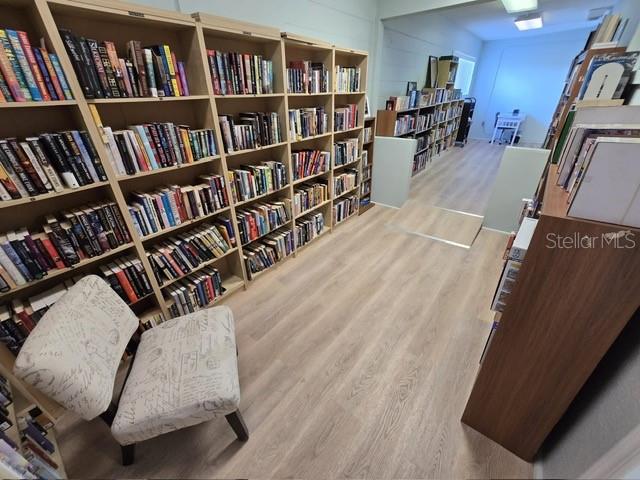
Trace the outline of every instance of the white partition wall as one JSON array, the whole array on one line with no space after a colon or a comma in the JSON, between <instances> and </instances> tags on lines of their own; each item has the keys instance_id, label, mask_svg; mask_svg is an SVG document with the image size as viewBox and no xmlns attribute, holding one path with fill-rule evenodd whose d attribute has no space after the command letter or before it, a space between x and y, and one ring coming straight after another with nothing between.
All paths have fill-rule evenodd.
<instances>
[{"instance_id":1,"label":"white partition wall","mask_svg":"<svg viewBox=\"0 0 640 480\"><path fill-rule=\"evenodd\" d=\"M516 230L522 206L522 198L533 198L538 183L550 154L550 150L529 148L507 147L503 155L500 166L484 218L483 226L500 231L509 232Z\"/></svg>"},{"instance_id":2,"label":"white partition wall","mask_svg":"<svg viewBox=\"0 0 640 480\"><path fill-rule=\"evenodd\" d=\"M414 156L417 150L417 139L398 138L381 136L375 136L375 161L373 165L372 190L372 201L377 204L399 208L405 203L409 196Z\"/></svg>"}]
</instances>

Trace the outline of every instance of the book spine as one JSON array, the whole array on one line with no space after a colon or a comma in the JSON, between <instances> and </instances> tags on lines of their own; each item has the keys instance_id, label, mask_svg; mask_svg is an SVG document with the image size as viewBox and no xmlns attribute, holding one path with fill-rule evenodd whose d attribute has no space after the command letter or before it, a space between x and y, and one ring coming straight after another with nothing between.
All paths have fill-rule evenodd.
<instances>
[{"instance_id":1,"label":"book spine","mask_svg":"<svg viewBox=\"0 0 640 480\"><path fill-rule=\"evenodd\" d=\"M100 181L107 181L107 176L103 166L101 162L97 151L92 141L89 136L88 132L83 130L79 132L79 141L84 147L88 153L97 175Z\"/></svg>"},{"instance_id":2,"label":"book spine","mask_svg":"<svg viewBox=\"0 0 640 480\"><path fill-rule=\"evenodd\" d=\"M54 191L59 192L64 189L60 178L48 159L40 145L37 138L31 137L25 139L35 155L42 169L48 178Z\"/></svg>"},{"instance_id":3,"label":"book spine","mask_svg":"<svg viewBox=\"0 0 640 480\"><path fill-rule=\"evenodd\" d=\"M133 41L133 55L134 64L137 70L139 78L141 88L142 92L142 96L146 97L151 96L148 85L147 76L147 71L145 62L140 41Z\"/></svg>"},{"instance_id":4,"label":"book spine","mask_svg":"<svg viewBox=\"0 0 640 480\"><path fill-rule=\"evenodd\" d=\"M39 137L49 158L65 183L68 188L79 188L79 183L66 159L58 147L57 143L52 135L44 134Z\"/></svg>"},{"instance_id":5,"label":"book spine","mask_svg":"<svg viewBox=\"0 0 640 480\"><path fill-rule=\"evenodd\" d=\"M42 101L43 99L35 79L32 72L25 52L21 45L19 36L17 31L9 29L6 29L6 33L18 61L31 96L33 101Z\"/></svg>"},{"instance_id":6,"label":"book spine","mask_svg":"<svg viewBox=\"0 0 640 480\"><path fill-rule=\"evenodd\" d=\"M20 145L16 144L15 148L21 148L22 153L26 156L33 169L36 173L41 182L44 187L48 192L53 191L52 185L41 166L38 160L33 152L30 147L28 143L24 142L20 142L19 144Z\"/></svg>"},{"instance_id":7,"label":"book spine","mask_svg":"<svg viewBox=\"0 0 640 480\"><path fill-rule=\"evenodd\" d=\"M86 38L82 37L75 37L81 57L82 63L85 67L91 87L94 96L98 98L105 98L105 93L101 86L101 82L98 71L96 70L97 66L94 60L90 46L88 43Z\"/></svg>"},{"instance_id":8,"label":"book spine","mask_svg":"<svg viewBox=\"0 0 640 480\"><path fill-rule=\"evenodd\" d=\"M117 53L114 42L109 41L104 41L103 43L106 49L117 84L120 91L121 96L127 96L127 91L124 80L123 71Z\"/></svg>"},{"instance_id":9,"label":"book spine","mask_svg":"<svg viewBox=\"0 0 640 480\"><path fill-rule=\"evenodd\" d=\"M24 187L29 196L37 196L40 190L35 186L30 177L24 169L22 164L12 150L9 144L6 140L0 141L0 147L11 168Z\"/></svg>"},{"instance_id":10,"label":"book spine","mask_svg":"<svg viewBox=\"0 0 640 480\"><path fill-rule=\"evenodd\" d=\"M0 29L0 42L4 51L4 56L8 60L2 72L15 100L20 102L25 101L31 101L32 99L28 86L21 68L8 36L6 30Z\"/></svg>"},{"instance_id":11,"label":"book spine","mask_svg":"<svg viewBox=\"0 0 640 480\"><path fill-rule=\"evenodd\" d=\"M190 92L188 86L185 68L184 66L184 62L179 61L181 62L177 62L179 77L181 82L182 88L182 94L185 96L189 96Z\"/></svg>"},{"instance_id":12,"label":"book spine","mask_svg":"<svg viewBox=\"0 0 640 480\"><path fill-rule=\"evenodd\" d=\"M11 62L8 57L1 41L0 43L0 77L2 77L2 81L6 86L6 90L3 86L3 94L7 102L18 101L25 101L25 99L13 69Z\"/></svg>"},{"instance_id":13,"label":"book spine","mask_svg":"<svg viewBox=\"0 0 640 480\"><path fill-rule=\"evenodd\" d=\"M75 130L64 133L67 139L69 144L73 144L80 155L79 155L90 174L93 181L98 182L102 180L98 174L92 157L89 153L85 147L84 143L78 131Z\"/></svg>"},{"instance_id":14,"label":"book spine","mask_svg":"<svg viewBox=\"0 0 640 480\"><path fill-rule=\"evenodd\" d=\"M158 90L156 84L153 65L153 55L151 49L144 49L143 51L144 63L146 72L146 76L148 83L148 87L150 96L154 97L158 97Z\"/></svg>"},{"instance_id":15,"label":"book spine","mask_svg":"<svg viewBox=\"0 0 640 480\"><path fill-rule=\"evenodd\" d=\"M68 30L60 29L60 34L70 58L72 65L77 76L85 98L90 99L95 98L95 95L92 83L89 76L88 65L85 64L78 39ZM50 57L60 79L61 67L57 58L54 60L54 56L52 53ZM59 73L56 67L56 63L60 69Z\"/></svg>"},{"instance_id":16,"label":"book spine","mask_svg":"<svg viewBox=\"0 0 640 480\"><path fill-rule=\"evenodd\" d=\"M60 64L57 54L49 53L48 57L56 76L64 95L67 100L73 100L73 95L69 86L65 75ZM46 56L45 59L46 62Z\"/></svg>"},{"instance_id":17,"label":"book spine","mask_svg":"<svg viewBox=\"0 0 640 480\"><path fill-rule=\"evenodd\" d=\"M65 94L62 88L60 81L51 61L49 53L43 48L38 48L34 50L40 53L39 54L42 59L44 66L56 95L56 100L65 100Z\"/></svg>"},{"instance_id":18,"label":"book spine","mask_svg":"<svg viewBox=\"0 0 640 480\"><path fill-rule=\"evenodd\" d=\"M115 98L121 98L120 92L113 68L109 58L108 52L106 48L102 43L97 46L98 51L103 67L109 89L112 97Z\"/></svg>"},{"instance_id":19,"label":"book spine","mask_svg":"<svg viewBox=\"0 0 640 480\"><path fill-rule=\"evenodd\" d=\"M91 60L92 60L94 68L98 78L100 87L105 98L111 98L112 92L106 73L100 53L98 49L98 42L94 39L86 39L86 45L89 51Z\"/></svg>"},{"instance_id":20,"label":"book spine","mask_svg":"<svg viewBox=\"0 0 640 480\"><path fill-rule=\"evenodd\" d=\"M31 279L25 276L20 269L16 263L14 263L6 250L4 245L0 245L0 264L8 273L14 282L18 285L23 285Z\"/></svg>"},{"instance_id":21,"label":"book spine","mask_svg":"<svg viewBox=\"0 0 640 480\"><path fill-rule=\"evenodd\" d=\"M51 100L47 87L37 62L32 48L28 38L26 32L22 31L17 31L19 41L29 66L37 88L40 94L42 100L47 101Z\"/></svg>"},{"instance_id":22,"label":"book spine","mask_svg":"<svg viewBox=\"0 0 640 480\"><path fill-rule=\"evenodd\" d=\"M43 80L47 91L49 95L49 100L59 100L58 94L54 86L42 54L41 49L37 48L33 48L32 51L33 55L35 58Z\"/></svg>"}]
</instances>

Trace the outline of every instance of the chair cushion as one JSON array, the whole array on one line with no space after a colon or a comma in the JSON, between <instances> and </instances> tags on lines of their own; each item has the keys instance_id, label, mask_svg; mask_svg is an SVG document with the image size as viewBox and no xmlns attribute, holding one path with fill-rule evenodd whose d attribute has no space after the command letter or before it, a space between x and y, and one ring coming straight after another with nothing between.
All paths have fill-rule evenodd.
<instances>
[{"instance_id":1,"label":"chair cushion","mask_svg":"<svg viewBox=\"0 0 640 480\"><path fill-rule=\"evenodd\" d=\"M117 370L127 344L138 327L139 321L129 308L104 280L97 276L91 275L83 278L69 289L48 311L30 334L21 349L14 366L15 374L86 420L91 420L107 410L112 397Z\"/></svg>"},{"instance_id":2,"label":"chair cushion","mask_svg":"<svg viewBox=\"0 0 640 480\"><path fill-rule=\"evenodd\" d=\"M217 415L230 413L238 409L240 394L237 365L235 333L232 311L227 307L221 306L202 310L165 322L147 331L143 335L112 426L112 433L120 444L127 445L209 420Z\"/></svg>"}]
</instances>

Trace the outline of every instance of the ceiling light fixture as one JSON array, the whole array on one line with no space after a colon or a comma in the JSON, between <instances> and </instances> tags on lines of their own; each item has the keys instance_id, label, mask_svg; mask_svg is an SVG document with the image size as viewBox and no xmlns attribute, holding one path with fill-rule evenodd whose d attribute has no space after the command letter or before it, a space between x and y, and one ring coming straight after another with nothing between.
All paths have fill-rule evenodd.
<instances>
[{"instance_id":1,"label":"ceiling light fixture","mask_svg":"<svg viewBox=\"0 0 640 480\"><path fill-rule=\"evenodd\" d=\"M538 29L543 27L543 23L541 15L537 13L533 13L535 14L530 14L521 16L516 18L514 22L518 30L522 31L534 29Z\"/></svg>"},{"instance_id":2,"label":"ceiling light fixture","mask_svg":"<svg viewBox=\"0 0 640 480\"><path fill-rule=\"evenodd\" d=\"M538 9L538 0L501 0L505 8L508 13L520 13Z\"/></svg>"}]
</instances>

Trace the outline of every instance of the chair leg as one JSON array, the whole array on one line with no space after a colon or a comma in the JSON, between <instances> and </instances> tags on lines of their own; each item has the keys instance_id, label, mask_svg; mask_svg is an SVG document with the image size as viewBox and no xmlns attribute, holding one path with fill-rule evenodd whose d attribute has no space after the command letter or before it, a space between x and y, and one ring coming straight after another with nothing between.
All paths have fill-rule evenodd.
<instances>
[{"instance_id":1,"label":"chair leg","mask_svg":"<svg viewBox=\"0 0 640 480\"><path fill-rule=\"evenodd\" d=\"M225 416L226 419L240 441L244 442L249 439L249 433L246 425L239 410L232 413Z\"/></svg>"},{"instance_id":2,"label":"chair leg","mask_svg":"<svg viewBox=\"0 0 640 480\"><path fill-rule=\"evenodd\" d=\"M133 464L135 459L135 444L121 446L122 458L122 462L123 466L128 466Z\"/></svg>"}]
</instances>

